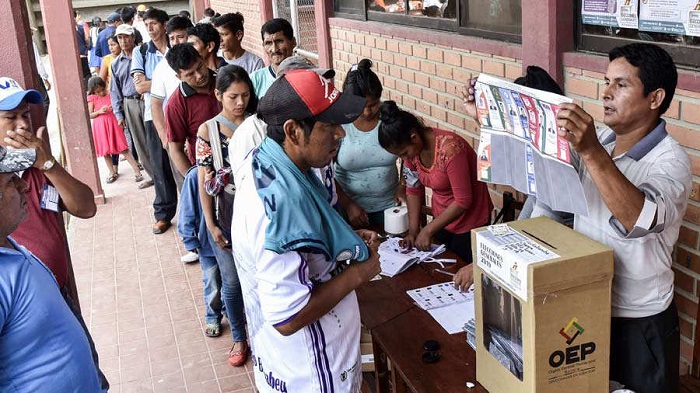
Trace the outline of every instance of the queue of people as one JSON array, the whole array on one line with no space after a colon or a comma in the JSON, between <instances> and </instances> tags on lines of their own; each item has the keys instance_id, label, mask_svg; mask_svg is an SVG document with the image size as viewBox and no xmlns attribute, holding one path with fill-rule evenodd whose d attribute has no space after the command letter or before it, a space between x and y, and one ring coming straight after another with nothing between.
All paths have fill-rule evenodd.
<instances>
[{"instance_id":1,"label":"queue of people","mask_svg":"<svg viewBox=\"0 0 700 393\"><path fill-rule=\"evenodd\" d=\"M185 262L200 260L204 285L206 337L220 337L222 317L226 316L232 329L231 366L240 367L251 357L258 391L359 391L361 376L359 343L360 321L355 289L379 273L378 234L370 229L382 227L383 210L405 202L410 222L402 244L425 251L437 240L469 264L455 275L455 285L465 290L472 282L471 230L490 224L493 206L486 184L477 180L475 151L459 133L426 126L418 116L381 97L383 88L370 59L363 59L348 72L341 93L331 81L336 72L319 68L292 54L296 43L292 26L284 19L267 20L260 32L269 67L264 67L261 59L242 48L243 16L229 13L193 25L185 13L173 18L153 7L141 14L150 40L136 47L134 27L116 24L111 41L110 88L101 77L91 77L89 101L96 149L110 168L109 183L118 176L110 155L122 153L142 181L140 164L131 153L122 128L130 128L137 154L155 186L153 234L167 232L179 206L178 231L189 253ZM667 133L662 115L670 105L677 83L676 66L668 53L653 44L632 44L611 50L603 95L605 131L597 134L592 117L576 104L562 104L557 120L558 134L570 142L589 206L590 215L569 217L531 198L525 217L545 215L560 221L573 219L574 229L615 249L616 268L612 301L611 378L638 391L677 391L679 344L678 318L673 300L672 246L676 243L691 184L690 163L681 146ZM65 246L59 241L37 244L35 230L46 230L46 222L58 224L57 213L63 210L82 218L96 214L91 192L57 164L25 115L29 105L42 102L37 93L8 80L13 89L0 93L0 111L17 114L11 122L2 116L3 137L0 141L0 208L4 213L0 256L14 267L3 272L8 283L43 282L39 307L52 307L52 317L64 322L74 369L65 386L94 386L95 390L107 388L88 332L65 291ZM12 361L18 347L33 348L43 336L21 334L5 322L0 343L0 359ZM0 377L0 386L28 386L49 376L19 365ZM561 94L555 81L541 68L531 67L516 83ZM30 295L0 287L0 316L8 321L22 317L7 311ZM467 81L462 95L466 113L477 121L473 82ZM422 218L426 187L431 190L432 220L424 225Z\"/></svg>"}]
</instances>

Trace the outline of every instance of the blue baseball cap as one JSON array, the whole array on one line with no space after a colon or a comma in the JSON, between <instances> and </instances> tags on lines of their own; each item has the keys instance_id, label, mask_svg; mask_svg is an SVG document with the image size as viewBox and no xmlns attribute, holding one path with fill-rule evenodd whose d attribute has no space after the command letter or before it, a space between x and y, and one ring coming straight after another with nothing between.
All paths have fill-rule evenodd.
<instances>
[{"instance_id":1,"label":"blue baseball cap","mask_svg":"<svg viewBox=\"0 0 700 393\"><path fill-rule=\"evenodd\" d=\"M25 90L13 79L6 77L0 77L0 110L12 110L16 108L25 100L29 103L34 104L43 104L43 98L38 91L31 89Z\"/></svg>"}]
</instances>

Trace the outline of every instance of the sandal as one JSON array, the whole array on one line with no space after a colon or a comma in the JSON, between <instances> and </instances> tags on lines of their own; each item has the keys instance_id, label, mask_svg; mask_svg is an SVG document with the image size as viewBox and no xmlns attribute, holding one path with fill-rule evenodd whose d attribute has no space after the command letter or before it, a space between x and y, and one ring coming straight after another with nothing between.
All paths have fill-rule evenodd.
<instances>
[{"instance_id":1,"label":"sandal","mask_svg":"<svg viewBox=\"0 0 700 393\"><path fill-rule=\"evenodd\" d=\"M238 367L243 366L246 362L250 351L248 346L246 342L235 342L232 347L229 353L228 360L229 358L229 364L234 367ZM245 346L243 350L233 351L237 343L239 343Z\"/></svg>"},{"instance_id":2,"label":"sandal","mask_svg":"<svg viewBox=\"0 0 700 393\"><path fill-rule=\"evenodd\" d=\"M221 331L221 327L220 323L216 323L206 324L205 335L208 337L217 337L221 336L222 332Z\"/></svg>"},{"instance_id":3,"label":"sandal","mask_svg":"<svg viewBox=\"0 0 700 393\"><path fill-rule=\"evenodd\" d=\"M110 184L117 180L117 179L119 176L116 172L115 174L111 174L108 178L107 176L106 183L109 184Z\"/></svg>"},{"instance_id":4,"label":"sandal","mask_svg":"<svg viewBox=\"0 0 700 393\"><path fill-rule=\"evenodd\" d=\"M142 181L143 181L144 178L143 175L138 175L136 176L135 176L134 180L136 180L134 181L138 183Z\"/></svg>"}]
</instances>

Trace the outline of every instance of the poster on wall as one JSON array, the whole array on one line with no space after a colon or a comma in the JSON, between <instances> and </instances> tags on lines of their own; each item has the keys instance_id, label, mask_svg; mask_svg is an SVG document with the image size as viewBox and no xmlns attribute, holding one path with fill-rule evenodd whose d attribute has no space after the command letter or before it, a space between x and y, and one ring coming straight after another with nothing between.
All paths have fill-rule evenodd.
<instances>
[{"instance_id":1,"label":"poster on wall","mask_svg":"<svg viewBox=\"0 0 700 393\"><path fill-rule=\"evenodd\" d=\"M700 0L641 0L640 9L639 31L644 31L693 36L700 36Z\"/></svg>"},{"instance_id":2,"label":"poster on wall","mask_svg":"<svg viewBox=\"0 0 700 393\"><path fill-rule=\"evenodd\" d=\"M638 14L639 0L583 0L581 13L583 24L636 29L638 26Z\"/></svg>"}]
</instances>

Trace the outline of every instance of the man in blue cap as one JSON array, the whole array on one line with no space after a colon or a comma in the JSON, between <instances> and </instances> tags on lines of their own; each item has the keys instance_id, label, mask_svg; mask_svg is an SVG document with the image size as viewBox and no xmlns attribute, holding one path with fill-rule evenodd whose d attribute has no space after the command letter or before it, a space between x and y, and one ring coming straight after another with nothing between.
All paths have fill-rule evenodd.
<instances>
[{"instance_id":1,"label":"man in blue cap","mask_svg":"<svg viewBox=\"0 0 700 393\"><path fill-rule=\"evenodd\" d=\"M13 79L0 76L0 148L31 149L35 151L35 160L31 166L22 170L20 177L25 186L27 218L12 231L13 239L26 247L52 271L60 292L68 306L72 308L78 320L83 321L70 294L75 292L70 271L69 254L62 215L63 211L80 218L89 218L95 215L96 207L92 190L67 172L53 157L48 142L44 139L45 127L41 127L35 132L31 121L30 104L42 104L42 98L38 91L29 89L25 90ZM94 360L97 365L97 354L93 352ZM103 387L108 385L103 378ZM0 364L4 364L0 357Z\"/></svg>"},{"instance_id":2,"label":"man in blue cap","mask_svg":"<svg viewBox=\"0 0 700 393\"><path fill-rule=\"evenodd\" d=\"M110 54L108 40L108 38L114 35L117 27L122 23L121 16L119 13L113 12L108 16L107 23L107 27L99 33L97 40L95 49L95 53L96 57L101 58L109 54Z\"/></svg>"}]
</instances>

